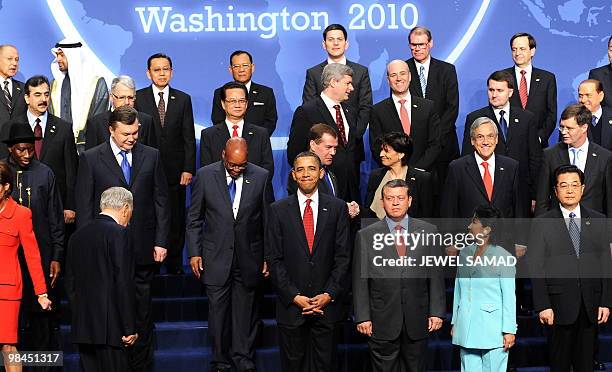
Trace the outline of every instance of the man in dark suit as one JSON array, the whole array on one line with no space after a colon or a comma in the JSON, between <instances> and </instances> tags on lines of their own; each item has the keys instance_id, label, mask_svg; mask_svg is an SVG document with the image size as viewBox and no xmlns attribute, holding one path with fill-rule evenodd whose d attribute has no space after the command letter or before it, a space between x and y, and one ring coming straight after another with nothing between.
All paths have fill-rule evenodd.
<instances>
[{"instance_id":1,"label":"man in dark suit","mask_svg":"<svg viewBox=\"0 0 612 372\"><path fill-rule=\"evenodd\" d=\"M380 160L380 150L377 146L377 140L384 134L392 132L404 132L412 138L413 152L409 160L409 165L414 167L431 171L441 151L440 137L439 133L440 127L440 121L435 109L434 102L411 94L409 88L411 77L408 64L401 60L393 60L387 66L387 79L392 91L391 97L385 99L374 106L371 113L370 126L370 148L374 159Z\"/></svg>"},{"instance_id":2,"label":"man in dark suit","mask_svg":"<svg viewBox=\"0 0 612 372\"><path fill-rule=\"evenodd\" d=\"M309 143L309 131L312 126L319 123L323 123L333 128L336 132L339 143L333 163L330 168L337 178L340 188L346 188L345 201L360 201L359 186L359 164L364 159L363 132L359 131L357 123L357 111L344 105L353 90L352 81L353 72L350 67L337 63L332 63L325 66L321 77L324 88L320 95L298 107L294 113L287 145L287 155L289 163L292 164L297 154L308 149Z\"/></svg>"},{"instance_id":3,"label":"man in dark suit","mask_svg":"<svg viewBox=\"0 0 612 372\"><path fill-rule=\"evenodd\" d=\"M607 46L608 58L610 62L609 64L590 70L588 77L590 79L595 79L601 82L603 91L606 94L604 98L603 105L609 108L612 108L612 35L608 40Z\"/></svg>"},{"instance_id":4,"label":"man in dark suit","mask_svg":"<svg viewBox=\"0 0 612 372\"><path fill-rule=\"evenodd\" d=\"M129 225L130 235L133 243L135 259L136 313L136 328L140 338L131 351L130 363L133 369L139 371L150 371L153 367L153 349L152 340L153 328L151 304L151 284L156 267L156 262L161 262L165 259L170 224L167 185L159 150L137 143L138 127L137 111L129 106L122 106L113 111L109 119L110 137L108 141L81 154L77 181L77 227L85 226L94 219L99 210L100 197L103 191L112 186L121 186L131 191L134 197L134 217Z\"/></svg>"},{"instance_id":5,"label":"man in dark suit","mask_svg":"<svg viewBox=\"0 0 612 372\"><path fill-rule=\"evenodd\" d=\"M17 72L19 67L19 54L17 48L12 45L5 44L0 46L0 140L6 139L8 134L8 128L5 124L12 118L17 118L25 113L26 107L24 99L24 83L13 79ZM8 154L5 143L0 143L0 156L4 157Z\"/></svg>"},{"instance_id":6,"label":"man in dark suit","mask_svg":"<svg viewBox=\"0 0 612 372\"><path fill-rule=\"evenodd\" d=\"M355 320L359 332L369 337L368 341L373 371L397 372L402 371L417 372L426 371L428 334L439 329L442 325L446 310L443 271L438 268L420 266L411 268L386 266L376 267L372 263L379 259L402 259L408 257L420 263L423 256L434 256L440 254L439 248L426 245L411 246L407 249L407 236L416 232L428 234L436 233L436 227L421 220L410 217L407 213L411 203L409 185L403 180L398 179L390 181L383 186L380 200L386 212L385 218L358 231L353 257L352 285ZM376 248L377 237L393 235L394 245Z\"/></svg>"},{"instance_id":7,"label":"man in dark suit","mask_svg":"<svg viewBox=\"0 0 612 372\"><path fill-rule=\"evenodd\" d=\"M51 168L55 176L64 209L64 222L69 226L75 222L75 191L78 162L78 157L73 134L71 124L53 115L48 113L49 99L49 83L46 77L38 75L27 80L24 88L27 107L26 115L22 117L24 121L28 122L36 138L35 147L37 159Z\"/></svg>"},{"instance_id":8,"label":"man in dark suit","mask_svg":"<svg viewBox=\"0 0 612 372\"><path fill-rule=\"evenodd\" d=\"M496 154L510 157L519 162L519 174L520 184L525 203L525 210L531 210L535 206L536 192L536 185L542 154L537 132L537 124L532 113L510 104L510 99L515 93L512 76L507 71L496 71L490 75L487 81L487 88L489 105L469 113L466 118L462 150L463 155L473 154L474 150L471 144L470 126L477 117L488 117L497 125L498 133L498 140L495 149Z\"/></svg>"},{"instance_id":9,"label":"man in dark suit","mask_svg":"<svg viewBox=\"0 0 612 372\"><path fill-rule=\"evenodd\" d=\"M510 44L514 66L504 70L514 77L513 86L517 88L517 93L511 97L511 105L522 108L533 113L538 127L538 135L542 148L547 148L549 138L555 128L557 111L557 92L556 79L553 73L533 67L532 60L536 51L536 41L532 35L522 32L511 36Z\"/></svg>"},{"instance_id":10,"label":"man in dark suit","mask_svg":"<svg viewBox=\"0 0 612 372\"><path fill-rule=\"evenodd\" d=\"M95 116L87 120L85 150L89 149L107 141L109 138L109 119L111 112L116 108L125 105L134 107L136 95L135 82L130 76L122 75L114 78L111 84L111 109ZM138 112L138 119L140 126L138 136L138 141L143 144L153 147L157 147L156 136L154 131L153 120L152 116L143 112Z\"/></svg>"},{"instance_id":11,"label":"man in dark suit","mask_svg":"<svg viewBox=\"0 0 612 372\"><path fill-rule=\"evenodd\" d=\"M298 193L273 203L270 207L266 239L265 256L269 266L272 283L277 292L276 313L278 328L282 371L337 371L334 365L336 345L334 338L335 326L343 312L341 299L346 289L345 285L350 263L349 234L349 219L345 202L318 191L318 184L323 172L319 158L311 152L303 152L294 157L293 176L298 185Z\"/></svg>"},{"instance_id":12,"label":"man in dark suit","mask_svg":"<svg viewBox=\"0 0 612 372\"><path fill-rule=\"evenodd\" d=\"M415 27L410 31L409 40L412 57L407 61L411 74L410 91L412 96L429 99L434 102L434 110L438 115L440 122L439 134L441 150L436 162L434 174L437 174L439 188L441 189L445 180L449 163L460 155L455 127L459 108L459 97L457 75L454 65L432 57L433 40L430 30L423 27Z\"/></svg>"},{"instance_id":13,"label":"man in dark suit","mask_svg":"<svg viewBox=\"0 0 612 372\"><path fill-rule=\"evenodd\" d=\"M330 63L340 63L348 66L353 70L352 81L354 89L349 96L345 103L349 107L356 112L357 118L354 124L358 129L359 137L363 136L370 119L370 111L372 107L372 92L368 69L363 65L347 60L345 53L349 46L348 38L346 29L341 24L331 24L324 29L323 36L323 40L322 44L323 48L327 53L327 60L308 69L306 75L302 98L304 104L317 98L325 88L325 84L322 78L323 69Z\"/></svg>"},{"instance_id":14,"label":"man in dark suit","mask_svg":"<svg viewBox=\"0 0 612 372\"><path fill-rule=\"evenodd\" d=\"M133 195L123 187L111 187L103 192L100 198L100 213L86 225L73 234L70 240L67 261L66 288L72 307L72 341L78 345L81 365L84 371L129 371L128 359L125 347L134 345L138 337L135 324L134 301L134 266L128 224L133 212Z\"/></svg>"},{"instance_id":15,"label":"man in dark suit","mask_svg":"<svg viewBox=\"0 0 612 372\"><path fill-rule=\"evenodd\" d=\"M196 168L196 151L193 112L191 98L188 94L168 86L173 74L172 59L165 54L157 53L147 59L147 77L152 81L152 85L137 91L136 96L135 108L152 116L156 141L160 154L168 184L168 204L170 208L170 231L168 247L168 259L166 263L167 272L173 274L183 274L182 263L182 251L184 245L186 186L190 184Z\"/></svg>"},{"instance_id":16,"label":"man in dark suit","mask_svg":"<svg viewBox=\"0 0 612 372\"><path fill-rule=\"evenodd\" d=\"M223 120L215 125L202 130L200 138L200 163L202 167L221 160L221 155L226 143L229 138L240 137L246 140L248 147L248 161L263 168L267 169L271 178L274 172L274 164L269 134L263 127L255 125L244 118L247 110L248 93L246 88L242 83L230 82L223 86L220 95L225 116Z\"/></svg>"},{"instance_id":17,"label":"man in dark suit","mask_svg":"<svg viewBox=\"0 0 612 372\"><path fill-rule=\"evenodd\" d=\"M196 277L201 279L206 288L209 305L208 323L213 346L211 370L215 372L229 372L234 367L237 372L255 371L255 343L259 321L257 288L263 277L268 275L267 266L264 262L264 224L268 203L272 201L267 198L268 171L247 161L248 146L245 139L236 137L228 139L222 154L222 160L199 169L193 188L187 223L187 237L191 267Z\"/></svg>"},{"instance_id":18,"label":"man in dark suit","mask_svg":"<svg viewBox=\"0 0 612 372\"><path fill-rule=\"evenodd\" d=\"M604 215L587 207L580 201L585 189L585 175L578 167L571 165L562 165L554 171L554 189L559 205L544 213L533 221L527 257L532 278L534 307L542 324L552 326L552 336L549 341L550 352L549 359L552 372L569 371L573 366L573 371L593 371L593 358L597 324L602 324L607 322L612 304L612 298L610 278L610 252L609 233Z\"/></svg>"},{"instance_id":19,"label":"man in dark suit","mask_svg":"<svg viewBox=\"0 0 612 372\"><path fill-rule=\"evenodd\" d=\"M561 116L559 129L562 135L562 142L544 150L542 164L538 183L535 216L540 215L555 208L558 203L554 191L554 172L559 166L571 164L577 166L585 175L585 187L581 201L582 205L601 213L608 214L612 213L612 153L588 139L588 130L592 119L592 115L588 108L581 104L574 104L565 108Z\"/></svg>"},{"instance_id":20,"label":"man in dark suit","mask_svg":"<svg viewBox=\"0 0 612 372\"><path fill-rule=\"evenodd\" d=\"M270 137L275 130L278 117L276 107L276 99L272 88L256 83L251 80L255 67L251 54L247 51L237 50L230 55L230 64L228 68L235 82L241 83L246 86L248 93L248 105L246 109L245 121L258 126L266 128ZM222 101L221 94L223 87L215 89L212 105L211 121L213 125L222 122L226 119L226 113L222 105Z\"/></svg>"},{"instance_id":21,"label":"man in dark suit","mask_svg":"<svg viewBox=\"0 0 612 372\"><path fill-rule=\"evenodd\" d=\"M581 82L578 88L578 101L589 109L592 115L591 122L589 126L588 138L597 144L612 152L612 107L602 106L602 102L605 96L600 80L589 79Z\"/></svg>"}]
</instances>

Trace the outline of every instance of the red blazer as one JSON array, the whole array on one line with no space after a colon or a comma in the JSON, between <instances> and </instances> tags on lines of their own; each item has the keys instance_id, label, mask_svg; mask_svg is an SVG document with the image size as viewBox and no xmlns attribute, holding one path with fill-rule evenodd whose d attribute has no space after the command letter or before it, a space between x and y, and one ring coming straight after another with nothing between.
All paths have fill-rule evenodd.
<instances>
[{"instance_id":1,"label":"red blazer","mask_svg":"<svg viewBox=\"0 0 612 372\"><path fill-rule=\"evenodd\" d=\"M20 300L22 296L22 276L17 254L19 246L22 245L30 274L32 278L36 294L42 294L47 292L44 276L42 269L40 254L36 239L33 231L32 220L32 213L29 209L18 204L13 199L9 197L4 209L0 214L0 300Z\"/></svg>"}]
</instances>

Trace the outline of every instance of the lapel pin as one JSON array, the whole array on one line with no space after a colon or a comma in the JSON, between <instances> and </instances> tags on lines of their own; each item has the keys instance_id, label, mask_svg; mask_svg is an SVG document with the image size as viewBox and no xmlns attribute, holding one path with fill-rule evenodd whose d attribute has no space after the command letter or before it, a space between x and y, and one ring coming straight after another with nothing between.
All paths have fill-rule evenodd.
<instances>
[{"instance_id":1,"label":"lapel pin","mask_svg":"<svg viewBox=\"0 0 612 372\"><path fill-rule=\"evenodd\" d=\"M502 167L498 168L501 170L499 171L504 171L504 168Z\"/></svg>"},{"instance_id":2,"label":"lapel pin","mask_svg":"<svg viewBox=\"0 0 612 372\"><path fill-rule=\"evenodd\" d=\"M610 119L609 122L609 124L612 124L612 119Z\"/></svg>"},{"instance_id":3,"label":"lapel pin","mask_svg":"<svg viewBox=\"0 0 612 372\"><path fill-rule=\"evenodd\" d=\"M250 92L253 94L257 94L259 92L255 91Z\"/></svg>"},{"instance_id":4,"label":"lapel pin","mask_svg":"<svg viewBox=\"0 0 612 372\"><path fill-rule=\"evenodd\" d=\"M590 225L590 221L588 219L585 223L586 225Z\"/></svg>"},{"instance_id":5,"label":"lapel pin","mask_svg":"<svg viewBox=\"0 0 612 372\"><path fill-rule=\"evenodd\" d=\"M535 81L538 82L541 80L538 78L536 78Z\"/></svg>"},{"instance_id":6,"label":"lapel pin","mask_svg":"<svg viewBox=\"0 0 612 372\"><path fill-rule=\"evenodd\" d=\"M517 119L516 117L514 120L515 123L518 123L519 121L518 117Z\"/></svg>"},{"instance_id":7,"label":"lapel pin","mask_svg":"<svg viewBox=\"0 0 612 372\"><path fill-rule=\"evenodd\" d=\"M248 132L249 135L253 135L253 132Z\"/></svg>"},{"instance_id":8,"label":"lapel pin","mask_svg":"<svg viewBox=\"0 0 612 372\"><path fill-rule=\"evenodd\" d=\"M413 104L413 107L415 108L419 107L415 104Z\"/></svg>"},{"instance_id":9,"label":"lapel pin","mask_svg":"<svg viewBox=\"0 0 612 372\"><path fill-rule=\"evenodd\" d=\"M413 181L415 181L417 180L413 177L411 177L412 182Z\"/></svg>"},{"instance_id":10,"label":"lapel pin","mask_svg":"<svg viewBox=\"0 0 612 372\"><path fill-rule=\"evenodd\" d=\"M22 89L20 87L16 87L15 86L16 90L20 91Z\"/></svg>"},{"instance_id":11,"label":"lapel pin","mask_svg":"<svg viewBox=\"0 0 612 372\"><path fill-rule=\"evenodd\" d=\"M327 211L327 208L322 208L323 211Z\"/></svg>"},{"instance_id":12,"label":"lapel pin","mask_svg":"<svg viewBox=\"0 0 612 372\"><path fill-rule=\"evenodd\" d=\"M592 153L592 156L595 157L598 155L596 153Z\"/></svg>"},{"instance_id":13,"label":"lapel pin","mask_svg":"<svg viewBox=\"0 0 612 372\"><path fill-rule=\"evenodd\" d=\"M175 96L170 96L170 99L174 100L175 98Z\"/></svg>"},{"instance_id":14,"label":"lapel pin","mask_svg":"<svg viewBox=\"0 0 612 372\"><path fill-rule=\"evenodd\" d=\"M247 179L245 179L245 183L248 184L250 184L250 181Z\"/></svg>"}]
</instances>

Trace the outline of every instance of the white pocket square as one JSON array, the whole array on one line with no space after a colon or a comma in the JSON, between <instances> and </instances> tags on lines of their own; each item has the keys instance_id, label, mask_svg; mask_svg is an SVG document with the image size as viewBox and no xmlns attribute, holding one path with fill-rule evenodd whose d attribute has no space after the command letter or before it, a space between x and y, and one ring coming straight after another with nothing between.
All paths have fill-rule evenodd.
<instances>
[{"instance_id":1,"label":"white pocket square","mask_svg":"<svg viewBox=\"0 0 612 372\"><path fill-rule=\"evenodd\" d=\"M253 105L256 106L260 106L265 104L262 102L255 102L254 100Z\"/></svg>"}]
</instances>

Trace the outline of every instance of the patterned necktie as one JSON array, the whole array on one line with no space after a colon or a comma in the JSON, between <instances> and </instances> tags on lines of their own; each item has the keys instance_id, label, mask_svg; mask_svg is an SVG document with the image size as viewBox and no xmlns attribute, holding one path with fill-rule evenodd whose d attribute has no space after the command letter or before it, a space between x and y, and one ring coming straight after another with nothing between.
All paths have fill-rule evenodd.
<instances>
[{"instance_id":1,"label":"patterned necktie","mask_svg":"<svg viewBox=\"0 0 612 372\"><path fill-rule=\"evenodd\" d=\"M131 174L131 167L127 158L127 152L125 151L121 151L122 160L121 165L121 169L122 171L127 184L131 183L130 182Z\"/></svg>"},{"instance_id":2,"label":"patterned necktie","mask_svg":"<svg viewBox=\"0 0 612 372\"><path fill-rule=\"evenodd\" d=\"M483 181L487 195L489 201L493 200L492 199L493 189L493 183L491 175L488 168L488 162L485 161L480 164L484 167Z\"/></svg>"},{"instance_id":3,"label":"patterned necktie","mask_svg":"<svg viewBox=\"0 0 612 372\"><path fill-rule=\"evenodd\" d=\"M165 101L163 95L164 93L159 91L158 96L159 94L158 111L162 128L164 125L166 109L165 106Z\"/></svg>"},{"instance_id":4,"label":"patterned necktie","mask_svg":"<svg viewBox=\"0 0 612 372\"><path fill-rule=\"evenodd\" d=\"M596 116L594 115L592 115L592 118L591 123L593 127L596 127L597 125L598 120Z\"/></svg>"},{"instance_id":5,"label":"patterned necktie","mask_svg":"<svg viewBox=\"0 0 612 372\"><path fill-rule=\"evenodd\" d=\"M310 254L312 254L314 239L314 220L313 213L311 205L312 199L306 199L306 205L304 209L303 222L304 229Z\"/></svg>"},{"instance_id":6,"label":"patterned necktie","mask_svg":"<svg viewBox=\"0 0 612 372\"><path fill-rule=\"evenodd\" d=\"M12 112L12 99L11 94L8 88L9 81L5 79L4 84L3 91L5 100L5 104L10 115Z\"/></svg>"},{"instance_id":7,"label":"patterned necktie","mask_svg":"<svg viewBox=\"0 0 612 372\"><path fill-rule=\"evenodd\" d=\"M336 115L336 123L342 143L346 146L347 144L347 139L346 137L344 124L340 109L342 107L339 105L334 105L333 108L335 109Z\"/></svg>"},{"instance_id":8,"label":"patterned necktie","mask_svg":"<svg viewBox=\"0 0 612 372\"><path fill-rule=\"evenodd\" d=\"M575 218L576 216L574 212L571 212L569 215L570 218L568 226L569 234L577 257L581 256L580 255L580 231L576 222Z\"/></svg>"},{"instance_id":9,"label":"patterned necktie","mask_svg":"<svg viewBox=\"0 0 612 372\"><path fill-rule=\"evenodd\" d=\"M579 158L579 155L580 149L574 148L570 148L570 152L571 151L573 156L572 157L571 164L577 166Z\"/></svg>"},{"instance_id":10,"label":"patterned necktie","mask_svg":"<svg viewBox=\"0 0 612 372\"><path fill-rule=\"evenodd\" d=\"M35 119L34 135L36 139L35 140L35 148L36 158L40 160L41 153L42 149L42 128L40 124L41 122L40 118Z\"/></svg>"},{"instance_id":11,"label":"patterned necktie","mask_svg":"<svg viewBox=\"0 0 612 372\"><path fill-rule=\"evenodd\" d=\"M426 97L426 93L427 81L425 77L425 68L424 66L420 66L419 73L419 77L420 83L422 90L422 95L424 99Z\"/></svg>"},{"instance_id":12,"label":"patterned necktie","mask_svg":"<svg viewBox=\"0 0 612 372\"><path fill-rule=\"evenodd\" d=\"M503 136L504 141L508 140L507 139L507 135L508 127L506 119L504 118L505 112L506 111L502 110L500 112L500 118L499 122Z\"/></svg>"},{"instance_id":13,"label":"patterned necktie","mask_svg":"<svg viewBox=\"0 0 612 372\"><path fill-rule=\"evenodd\" d=\"M411 129L411 125L408 113L406 108L404 104L406 101L405 99L401 99L400 101L399 99L400 107L400 118L401 122L404 132L408 135L410 135Z\"/></svg>"},{"instance_id":14,"label":"patterned necktie","mask_svg":"<svg viewBox=\"0 0 612 372\"><path fill-rule=\"evenodd\" d=\"M399 257L406 256L406 250L404 238L401 231L405 229L400 225L396 225L394 229L396 232L396 250Z\"/></svg>"},{"instance_id":15,"label":"patterned necktie","mask_svg":"<svg viewBox=\"0 0 612 372\"><path fill-rule=\"evenodd\" d=\"M525 74L526 76L526 71L524 70L520 70L521 78L519 86L519 95L521 103L523 109L525 109L526 105L527 105L528 95L527 84Z\"/></svg>"},{"instance_id":16,"label":"patterned necktie","mask_svg":"<svg viewBox=\"0 0 612 372\"><path fill-rule=\"evenodd\" d=\"M231 177L231 179L228 185L228 191L232 208L233 206L236 193L236 184L235 179Z\"/></svg>"},{"instance_id":17,"label":"patterned necktie","mask_svg":"<svg viewBox=\"0 0 612 372\"><path fill-rule=\"evenodd\" d=\"M232 137L237 137L239 136L238 131L239 126L237 125L233 125L232 128L233 128Z\"/></svg>"}]
</instances>

